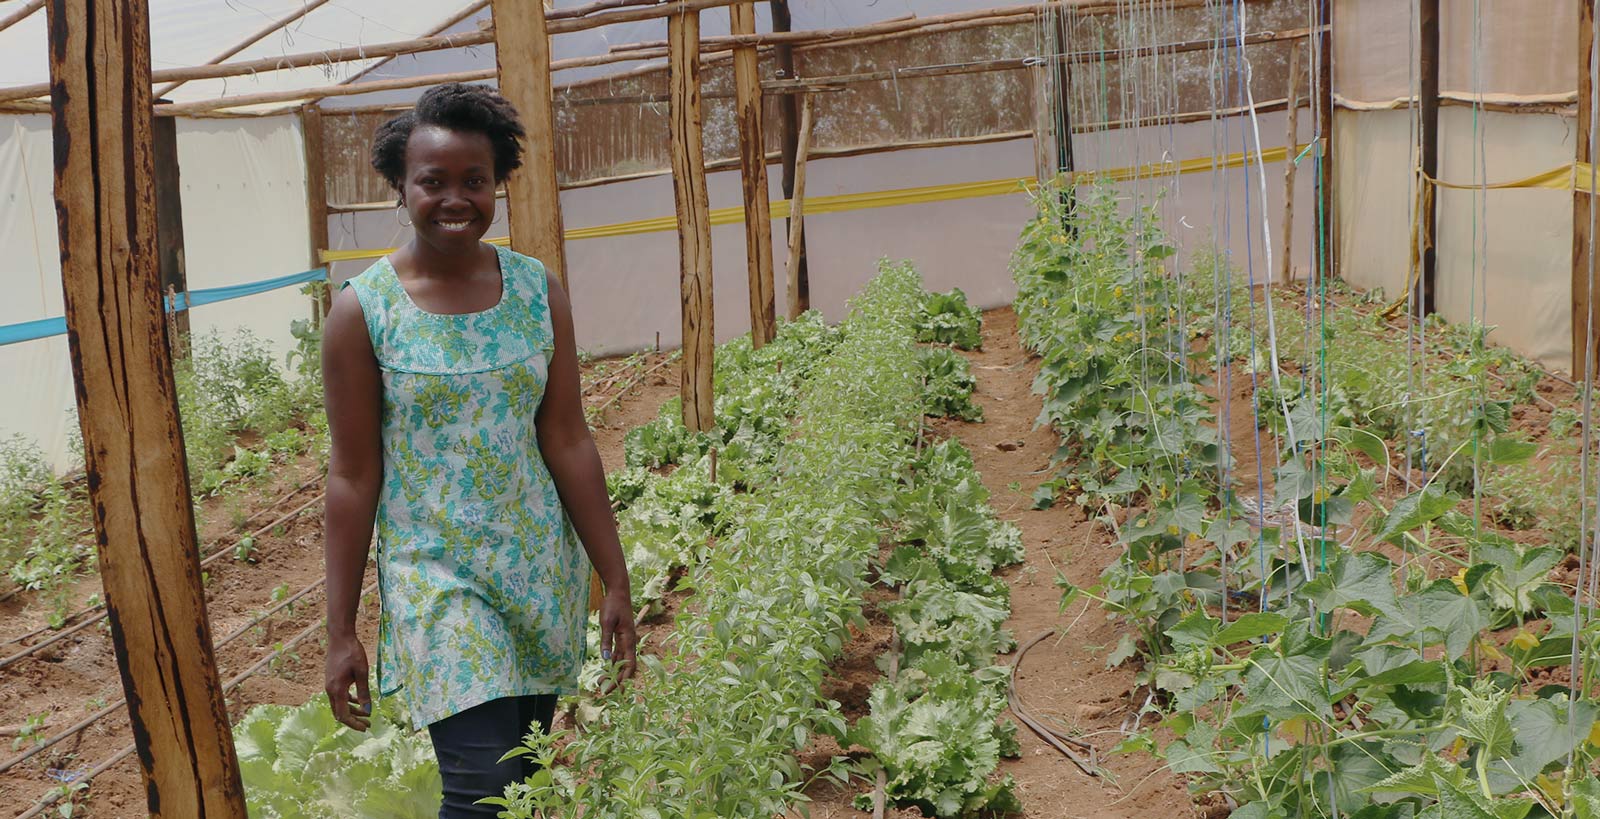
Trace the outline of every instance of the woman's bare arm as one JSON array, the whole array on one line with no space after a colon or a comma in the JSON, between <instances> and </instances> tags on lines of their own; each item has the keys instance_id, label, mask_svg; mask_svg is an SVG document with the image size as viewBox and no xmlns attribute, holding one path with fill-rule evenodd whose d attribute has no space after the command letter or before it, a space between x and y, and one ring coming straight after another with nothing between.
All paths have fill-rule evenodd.
<instances>
[{"instance_id":1,"label":"woman's bare arm","mask_svg":"<svg viewBox=\"0 0 1600 819\"><path fill-rule=\"evenodd\" d=\"M555 338L555 352L549 366L546 390L537 418L538 438L542 456L555 481L559 496L606 590L600 613L602 653L619 663L622 677L633 674L636 642L629 577L605 483L604 468L584 416L571 308L563 288L553 277L549 279L549 306Z\"/></svg>"},{"instance_id":2,"label":"woman's bare arm","mask_svg":"<svg viewBox=\"0 0 1600 819\"><path fill-rule=\"evenodd\" d=\"M382 379L356 293L348 289L337 296L325 322L322 354L325 400L331 447L326 488L325 539L328 647L325 685L334 716L342 723L359 731L368 728L371 713L367 655L354 629L360 592L368 556L383 473L381 435Z\"/></svg>"}]
</instances>

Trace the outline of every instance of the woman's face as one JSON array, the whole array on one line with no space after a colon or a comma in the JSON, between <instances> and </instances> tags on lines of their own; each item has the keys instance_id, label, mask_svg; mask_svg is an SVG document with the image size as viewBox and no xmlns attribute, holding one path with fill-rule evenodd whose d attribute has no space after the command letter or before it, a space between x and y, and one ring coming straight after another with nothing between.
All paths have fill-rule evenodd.
<instances>
[{"instance_id":1,"label":"woman's face","mask_svg":"<svg viewBox=\"0 0 1600 819\"><path fill-rule=\"evenodd\" d=\"M433 125L418 125L411 134L405 150L405 178L401 195L418 239L443 253L466 252L474 249L493 221L496 207L493 150L489 137L482 133L457 131Z\"/></svg>"}]
</instances>

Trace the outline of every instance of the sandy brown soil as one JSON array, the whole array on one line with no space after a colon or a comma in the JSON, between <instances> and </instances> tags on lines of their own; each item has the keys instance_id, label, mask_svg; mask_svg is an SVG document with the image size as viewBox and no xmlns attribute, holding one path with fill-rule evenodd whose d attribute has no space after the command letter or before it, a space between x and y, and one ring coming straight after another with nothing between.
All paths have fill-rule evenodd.
<instances>
[{"instance_id":1,"label":"sandy brown soil","mask_svg":"<svg viewBox=\"0 0 1600 819\"><path fill-rule=\"evenodd\" d=\"M0 671L0 729L22 726L31 715L46 714L44 734L50 736L119 701L123 694L108 631L100 623ZM322 505L319 500L288 520L259 534L254 564L224 557L208 566L207 600L214 641L219 643L275 604L274 588L297 594L322 577ZM6 817L21 814L64 780L80 776L132 744L125 712L119 709L88 728L0 776L0 803ZM207 552L219 547L231 551L240 534L263 526L300 505L317 499L322 474L314 459L306 458L278 469L269 480L203 504L199 534ZM622 466L624 432L655 417L660 405L677 392L677 366L670 363L654 370L616 401L610 401L630 379L607 380L625 370L618 361L587 366L585 384L598 388L585 401L592 406L608 405L593 431L603 461L609 470ZM302 704L321 690L324 647L320 628L277 662L246 678L228 694L229 714L237 720L252 704ZM292 637L320 622L325 610L320 587L292 606L217 650L217 665L225 682L254 665ZM121 819L148 815L136 761L131 756L96 776L75 815L95 819ZM32 631L44 624L48 608L25 593L0 602L0 642ZM365 598L358 625L370 653L376 637L376 606ZM74 584L72 599L80 607L100 591L98 578L91 575ZM48 632L29 641L0 643L0 656L9 655L50 636ZM26 751L26 743L12 750L9 737L0 740L0 765ZM655 355L642 364L646 370L663 360Z\"/></svg>"}]
</instances>

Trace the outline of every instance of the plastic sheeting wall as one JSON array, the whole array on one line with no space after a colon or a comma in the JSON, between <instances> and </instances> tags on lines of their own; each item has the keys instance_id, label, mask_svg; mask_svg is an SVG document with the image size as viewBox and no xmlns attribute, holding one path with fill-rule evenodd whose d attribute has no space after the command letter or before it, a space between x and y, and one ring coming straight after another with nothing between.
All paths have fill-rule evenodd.
<instances>
[{"instance_id":1,"label":"plastic sheeting wall","mask_svg":"<svg viewBox=\"0 0 1600 819\"><path fill-rule=\"evenodd\" d=\"M1337 228L1341 274L1357 288L1381 287L1391 299L1405 294L1409 272L1416 160L1414 110L1385 108L1408 98L1416 81L1414 27L1409 4L1380 0L1338 0L1335 9L1335 88L1347 110L1336 110L1334 155L1338 157ZM1571 294L1572 194L1553 190L1500 190L1483 193L1440 189L1437 201L1436 305L1443 316L1456 324L1474 320L1495 327L1489 338L1535 360L1548 369L1571 370ZM1572 101L1576 88L1578 0L1545 0L1533 14L1526 4L1506 1L1445 0L1441 5L1441 95L1451 100L1481 96L1487 102ZM1571 114L1479 112L1454 104L1440 109L1439 139L1440 179L1457 184L1510 181L1571 163L1576 155L1574 123ZM1482 43L1475 42L1474 9L1481 11Z\"/></svg>"},{"instance_id":2,"label":"plastic sheeting wall","mask_svg":"<svg viewBox=\"0 0 1600 819\"><path fill-rule=\"evenodd\" d=\"M1035 212L1027 194L1019 194L807 216L806 231L812 305L836 322L844 316L847 299L873 275L879 258L913 260L931 289L960 287L983 308L1008 304L1015 295L1008 262L1021 228ZM677 235L658 232L610 238L569 241L567 259L579 347L598 355L629 352L654 346L677 347L681 337ZM1282 254L1283 162L1266 164L1266 205L1261 207L1259 170L1254 166L1120 184L1130 206L1136 195L1148 200L1160 189L1167 190L1162 216L1184 255L1215 246L1223 248L1239 269L1265 276L1266 262L1261 233L1263 215L1268 221L1275 253ZM987 144L908 150L812 160L806 171L809 197L1027 176L1033 172L1033 144L1029 138ZM1081 168L1111 169L1168 159L1176 161L1242 150L1249 119L1235 116L1214 127L1209 121L1141 131L1136 138L1126 131L1079 135L1074 141ZM673 211L671 177L661 176L564 191L562 197L563 219L571 229L670 215ZM744 229L737 223L712 228L716 337L722 341L749 331ZM336 215L330 221L331 243L341 249L391 247L409 238L393 210ZM1311 262L1314 209L1312 164L1304 162L1297 182L1295 256L1296 275L1304 275ZM714 208L741 206L738 172L709 174L710 205ZM1260 115L1261 138L1269 149L1286 141L1285 112ZM774 231L780 313L786 290L784 224L777 220ZM353 277L372 262L360 261L335 264L335 279ZM1302 111L1300 141L1311 140L1315 123ZM782 199L776 165L769 175L771 198ZM489 236L506 236L503 212Z\"/></svg>"},{"instance_id":3,"label":"plastic sheeting wall","mask_svg":"<svg viewBox=\"0 0 1600 819\"><path fill-rule=\"evenodd\" d=\"M307 269L309 244L303 154L297 118L286 116L256 119L178 121L177 128L188 284L195 289L242 283ZM52 134L48 115L0 116L0 195L6 217L0 220L0 274L8 297L0 300L0 325L63 314L53 190ZM0 396L0 438L17 435L37 444L59 470L74 465L69 440L75 436L73 381L65 336L0 346L0 370L8 380ZM292 288L201 307L191 310L191 331L197 334L215 330L229 338L236 328L246 328L270 345L280 363L292 345L288 322L309 316L310 301Z\"/></svg>"},{"instance_id":4,"label":"plastic sheeting wall","mask_svg":"<svg viewBox=\"0 0 1600 819\"><path fill-rule=\"evenodd\" d=\"M0 299L0 325L61 315L64 311L53 187L53 141L49 115L0 116L0 201L4 204L0 227L0 281L6 296ZM0 438L18 436L41 447L47 458L60 469L70 460L69 440L76 436L75 404L70 360L65 335L0 347L0 371L5 377L5 389L0 390Z\"/></svg>"},{"instance_id":5,"label":"plastic sheeting wall","mask_svg":"<svg viewBox=\"0 0 1600 819\"><path fill-rule=\"evenodd\" d=\"M297 116L277 116L268 118L180 120L177 128L187 279L191 290L241 284L310 269L310 246L303 147ZM295 344L289 330L291 320L310 317L311 301L294 287L200 307L190 310L191 333L219 332L225 339L241 328L268 342L280 360Z\"/></svg>"}]
</instances>

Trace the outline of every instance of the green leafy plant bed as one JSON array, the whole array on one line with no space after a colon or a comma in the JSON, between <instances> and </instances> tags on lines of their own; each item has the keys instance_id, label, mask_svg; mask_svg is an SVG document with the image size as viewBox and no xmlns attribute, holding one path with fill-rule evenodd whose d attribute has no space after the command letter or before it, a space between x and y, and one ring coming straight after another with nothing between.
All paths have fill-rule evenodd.
<instances>
[{"instance_id":1,"label":"green leafy plant bed","mask_svg":"<svg viewBox=\"0 0 1600 819\"><path fill-rule=\"evenodd\" d=\"M1571 668L1590 681L1600 669L1592 617L1578 616L1563 568L1565 539L1552 527L1547 546L1525 544L1494 525L1503 501L1491 495L1545 446L1514 430L1517 405L1532 400L1536 369L1484 343L1486 328L1427 326L1436 353L1407 358L1404 334L1320 291L1251 292L1214 256L1180 271L1152 210L1125 212L1106 187L1080 186L1068 233L1053 197L1024 231L1013 261L1021 337L1040 358L1036 389L1044 395L1043 421L1061 433L1056 471L1035 496L1039 504L1079 502L1106 524L1118 552L1091 589L1060 582L1067 602L1088 595L1132 628L1108 661L1138 663L1137 683L1149 692L1147 716L1119 749L1159 754L1200 793L1222 793L1241 817L1596 817L1597 705L1588 691L1571 687ZM1260 477L1240 468L1216 429L1224 374L1256 384L1243 411L1260 420Z\"/></svg>"},{"instance_id":2,"label":"green leafy plant bed","mask_svg":"<svg viewBox=\"0 0 1600 819\"><path fill-rule=\"evenodd\" d=\"M532 779L509 789L504 804L512 817L736 816L775 815L802 800L806 777L793 756L817 730L842 736L846 727L835 703L819 699L819 688L830 658L839 651L860 615L869 559L875 551L900 476L912 456L911 440L919 412L912 321L921 290L910 268L889 266L858 296L831 352L810 364L807 385L797 397L796 423L764 480L736 497L725 531L683 580L695 593L695 605L682 611L661 656L646 658L640 680L620 695L608 698L597 719L571 736L530 736L523 752L537 756L546 767Z\"/></svg>"}]
</instances>

